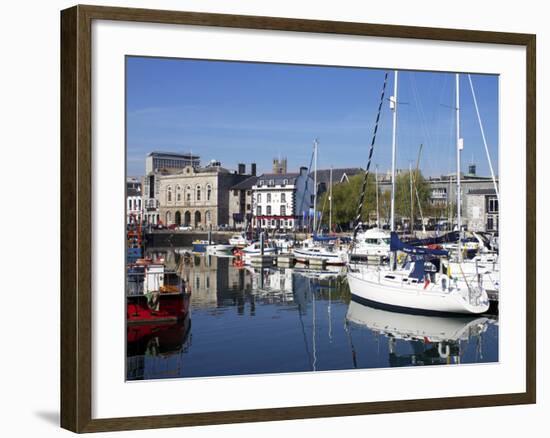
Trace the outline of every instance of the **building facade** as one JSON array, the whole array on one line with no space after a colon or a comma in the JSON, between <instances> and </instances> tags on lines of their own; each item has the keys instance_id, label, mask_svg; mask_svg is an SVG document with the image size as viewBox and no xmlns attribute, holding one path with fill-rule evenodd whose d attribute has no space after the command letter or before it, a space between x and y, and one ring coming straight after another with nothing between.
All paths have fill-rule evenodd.
<instances>
[{"instance_id":1,"label":"building facade","mask_svg":"<svg viewBox=\"0 0 550 438\"><path fill-rule=\"evenodd\" d=\"M248 225L252 223L252 207L253 201L252 190L258 179L258 176L253 175L248 178L231 187L229 197L229 225L233 228L239 230L245 230Z\"/></svg>"},{"instance_id":2,"label":"building facade","mask_svg":"<svg viewBox=\"0 0 550 438\"><path fill-rule=\"evenodd\" d=\"M302 167L298 173L270 173L259 176L257 181L252 187L252 218L254 228L291 231L300 229L304 224L304 218L308 217L313 204L314 183L306 167Z\"/></svg>"},{"instance_id":3,"label":"building facade","mask_svg":"<svg viewBox=\"0 0 550 438\"><path fill-rule=\"evenodd\" d=\"M142 200L142 195L141 182L136 178L128 177L126 183L126 224L141 222L143 217Z\"/></svg>"},{"instance_id":4,"label":"building facade","mask_svg":"<svg viewBox=\"0 0 550 438\"><path fill-rule=\"evenodd\" d=\"M499 206L497 194L494 188L488 189L479 189L470 191L466 199L466 216L468 219L468 230L473 231L477 231L498 232L499 222Z\"/></svg>"},{"instance_id":5,"label":"building facade","mask_svg":"<svg viewBox=\"0 0 550 438\"><path fill-rule=\"evenodd\" d=\"M496 199L494 183L491 177L477 176L475 165L470 165L467 173L461 173L461 200L462 222L471 231L498 231L498 203L489 205L489 199ZM442 218L447 218L451 221L456 221L456 210L457 194L456 173L426 179L430 195L429 202L432 207L439 207ZM391 191L391 173L379 177L379 187L381 192Z\"/></svg>"},{"instance_id":6,"label":"building facade","mask_svg":"<svg viewBox=\"0 0 550 438\"><path fill-rule=\"evenodd\" d=\"M155 196L158 200L160 221L168 226L172 224L190 226L195 229L203 230L216 229L223 225L229 224L229 199L230 187L251 176L232 172L222 167L220 163L214 161L205 167L187 166L177 173L159 175L157 179L158 192Z\"/></svg>"},{"instance_id":7,"label":"building facade","mask_svg":"<svg viewBox=\"0 0 550 438\"><path fill-rule=\"evenodd\" d=\"M182 153L182 154L162 152L152 152L147 155L145 162L145 176L143 180L143 219L145 223L157 225L165 222L161 219L160 212L160 191L159 178L163 176L181 173L182 169L189 166L195 168L200 167L200 156L189 153Z\"/></svg>"}]
</instances>

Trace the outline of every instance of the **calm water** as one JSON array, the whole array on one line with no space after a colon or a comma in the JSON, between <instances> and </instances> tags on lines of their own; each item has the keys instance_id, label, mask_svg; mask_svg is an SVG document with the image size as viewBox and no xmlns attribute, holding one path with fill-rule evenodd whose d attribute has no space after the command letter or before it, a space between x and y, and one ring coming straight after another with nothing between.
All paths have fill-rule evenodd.
<instances>
[{"instance_id":1,"label":"calm water","mask_svg":"<svg viewBox=\"0 0 550 438\"><path fill-rule=\"evenodd\" d=\"M164 252L168 267L179 271L192 285L191 310L187 319L180 324L165 327L149 326L130 328L127 350L127 379L131 380L313 371L491 362L498 361L498 321L493 317L427 317L401 314L371 308L352 301L345 277L339 270L321 273L297 269L259 269L233 267L232 259L197 255L185 264L177 251Z\"/></svg>"}]
</instances>

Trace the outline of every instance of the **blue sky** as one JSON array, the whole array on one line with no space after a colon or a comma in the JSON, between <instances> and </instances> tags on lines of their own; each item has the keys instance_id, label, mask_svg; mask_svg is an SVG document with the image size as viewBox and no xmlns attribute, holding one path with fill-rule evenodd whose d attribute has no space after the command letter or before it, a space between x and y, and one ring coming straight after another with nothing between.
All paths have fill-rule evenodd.
<instances>
[{"instance_id":1,"label":"blue sky","mask_svg":"<svg viewBox=\"0 0 550 438\"><path fill-rule=\"evenodd\" d=\"M258 172L270 171L272 159L279 156L288 158L289 172L310 163L313 139L319 138L319 168L340 167L365 167L385 71L376 69L173 59L127 57L127 171L130 176L143 176L147 153L154 150L178 152L192 152L200 155L203 163L216 158L228 169L235 169L239 162L257 162ZM455 171L455 114L454 110L455 74L403 71L399 75L397 144L398 168L407 168L411 162L415 165L420 142L424 144L420 168L425 175L433 176ZM476 163L479 175L490 175L467 75L461 75L461 128L464 144L462 170L472 161ZM473 82L494 168L498 169L498 76L472 75ZM391 112L387 100L383 108L373 161L381 171L389 169L391 162ZM390 70L386 99L393 93L393 72Z\"/></svg>"}]
</instances>

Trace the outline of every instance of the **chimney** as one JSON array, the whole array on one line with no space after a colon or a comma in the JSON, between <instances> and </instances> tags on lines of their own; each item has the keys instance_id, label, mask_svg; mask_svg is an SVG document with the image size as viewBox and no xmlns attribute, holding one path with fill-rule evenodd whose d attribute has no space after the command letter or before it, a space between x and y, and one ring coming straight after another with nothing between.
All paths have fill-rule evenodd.
<instances>
[{"instance_id":1,"label":"chimney","mask_svg":"<svg viewBox=\"0 0 550 438\"><path fill-rule=\"evenodd\" d=\"M257 171L256 170L256 163L251 163L251 172L252 176L256 176Z\"/></svg>"},{"instance_id":2,"label":"chimney","mask_svg":"<svg viewBox=\"0 0 550 438\"><path fill-rule=\"evenodd\" d=\"M242 174L241 175L246 173L246 165L243 163L239 163L238 166L238 174Z\"/></svg>"}]
</instances>

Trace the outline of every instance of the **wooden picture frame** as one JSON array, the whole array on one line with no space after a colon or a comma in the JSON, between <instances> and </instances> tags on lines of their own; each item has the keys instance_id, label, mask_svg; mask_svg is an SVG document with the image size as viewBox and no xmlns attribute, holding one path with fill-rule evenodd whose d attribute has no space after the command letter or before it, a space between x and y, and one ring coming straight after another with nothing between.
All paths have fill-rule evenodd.
<instances>
[{"instance_id":1,"label":"wooden picture frame","mask_svg":"<svg viewBox=\"0 0 550 438\"><path fill-rule=\"evenodd\" d=\"M478 407L535 403L536 399L536 118L536 35L510 33L340 22L282 18L87 6L76 6L61 12L61 426L75 432L89 432L281 420ZM481 43L524 46L526 50L526 104L527 186L526 237L527 281L525 286L527 318L526 333L526 391L522 393L344 404L170 415L101 419L92 419L92 320L91 193L92 163L91 149L92 111L91 72L92 67L91 28L92 20L107 20L302 32Z\"/></svg>"}]
</instances>

